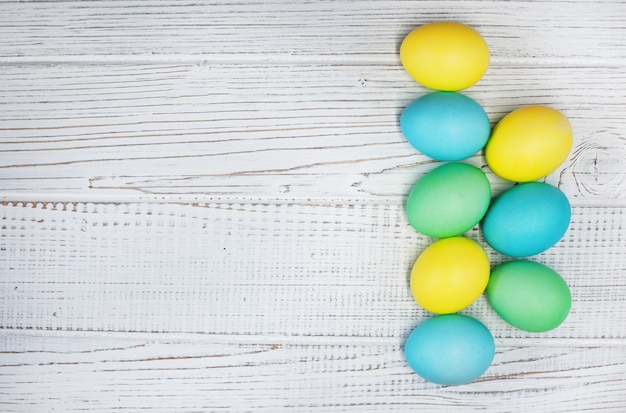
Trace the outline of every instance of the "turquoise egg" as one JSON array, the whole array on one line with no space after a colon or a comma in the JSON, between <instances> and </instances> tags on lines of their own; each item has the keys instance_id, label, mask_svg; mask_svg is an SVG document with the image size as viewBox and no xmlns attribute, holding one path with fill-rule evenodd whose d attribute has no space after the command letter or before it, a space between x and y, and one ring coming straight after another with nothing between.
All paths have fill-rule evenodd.
<instances>
[{"instance_id":1,"label":"turquoise egg","mask_svg":"<svg viewBox=\"0 0 626 413\"><path fill-rule=\"evenodd\" d=\"M495 345L493 337L488 329L479 321L471 317L459 314L448 314L433 317L419 324L409 336L405 344L405 356L408 364L419 376L433 383L444 385L459 385L468 383L480 377L488 368L493 360L495 353Z\"/></svg>"},{"instance_id":2,"label":"turquoise egg","mask_svg":"<svg viewBox=\"0 0 626 413\"><path fill-rule=\"evenodd\" d=\"M469 230L481 221L489 206L491 199L491 189L490 184L484 172L472 165L461 163L449 163L438 167L429 172L416 183L409 194L406 206L407 218L412 227L419 232L430 237L443 238L459 235Z\"/></svg>"},{"instance_id":3,"label":"turquoise egg","mask_svg":"<svg viewBox=\"0 0 626 413\"><path fill-rule=\"evenodd\" d=\"M487 243L494 249L503 254L514 257L526 257L541 253L556 244L564 235L569 225L571 216L571 208L567 197L557 188L549 184L538 182L531 182L517 185L504 192L493 201L484 218L482 225L483 234Z\"/></svg>"},{"instance_id":4,"label":"turquoise egg","mask_svg":"<svg viewBox=\"0 0 626 413\"><path fill-rule=\"evenodd\" d=\"M485 145L490 134L490 122L484 109L474 100L462 94L454 92L433 92L419 98L407 106L401 115L400 122L401 129L405 137L412 146L425 155L436 160L445 161L456 161L468 158L480 151Z\"/></svg>"}]
</instances>

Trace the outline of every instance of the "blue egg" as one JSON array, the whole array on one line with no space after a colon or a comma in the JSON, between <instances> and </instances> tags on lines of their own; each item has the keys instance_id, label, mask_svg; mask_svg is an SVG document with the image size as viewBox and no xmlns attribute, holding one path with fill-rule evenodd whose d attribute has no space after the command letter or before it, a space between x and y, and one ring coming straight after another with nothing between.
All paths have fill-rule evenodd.
<instances>
[{"instance_id":1,"label":"blue egg","mask_svg":"<svg viewBox=\"0 0 626 413\"><path fill-rule=\"evenodd\" d=\"M482 375L489 367L494 357L495 351L495 345L493 337L487 328L479 321L471 317L459 314L449 314L432 317L416 327L407 339L405 346L405 354L408 364L419 376L433 383L444 385L457 385L469 383Z\"/></svg>"},{"instance_id":2,"label":"blue egg","mask_svg":"<svg viewBox=\"0 0 626 413\"><path fill-rule=\"evenodd\" d=\"M401 116L400 121L401 129L405 137L412 146L425 155L438 161L456 161L468 158L480 151L485 145L489 137L491 128L489 119L483 108L474 100L462 94L454 92L433 92L419 98L406 107Z\"/></svg>"},{"instance_id":3,"label":"blue egg","mask_svg":"<svg viewBox=\"0 0 626 413\"><path fill-rule=\"evenodd\" d=\"M503 254L514 257L526 257L541 253L554 245L563 237L569 225L571 216L571 208L567 197L557 188L549 184L538 182L531 182L517 185L506 191L494 200L487 212L482 223L482 229L486 242L497 251Z\"/></svg>"}]
</instances>

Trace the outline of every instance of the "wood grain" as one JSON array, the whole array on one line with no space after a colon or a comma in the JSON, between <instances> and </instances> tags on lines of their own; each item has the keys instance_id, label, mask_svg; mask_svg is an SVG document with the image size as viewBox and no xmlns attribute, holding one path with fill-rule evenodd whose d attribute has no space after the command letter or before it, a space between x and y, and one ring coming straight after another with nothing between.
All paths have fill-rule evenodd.
<instances>
[{"instance_id":1,"label":"wood grain","mask_svg":"<svg viewBox=\"0 0 626 413\"><path fill-rule=\"evenodd\" d=\"M107 66L96 65L6 66L2 69L6 93L0 98L0 185L5 200L24 199L22 195L36 191L39 197L63 193L103 199L118 197L159 198L189 200L222 198L304 200L364 200L370 202L400 202L418 178L436 165L409 145L399 129L399 115L407 104L425 93L399 66L338 65L241 65L205 64L166 66L155 65ZM568 161L547 180L560 187L575 202L618 202L623 206L626 199L626 136L626 106L622 91L626 86L626 76L621 68L503 66L495 66L482 83L466 93L483 105L493 123L512 110L523 105L546 104L562 110L571 120L575 133L575 146ZM509 185L492 175L480 154L469 161L488 172L496 193Z\"/></svg>"},{"instance_id":2,"label":"wood grain","mask_svg":"<svg viewBox=\"0 0 626 413\"><path fill-rule=\"evenodd\" d=\"M137 332L188 332L192 333L313 336L404 337L418 322L428 316L412 299L407 280L415 258L432 240L418 234L408 225L401 205L208 204L204 205L144 204L54 204L6 203L0 209L2 219L0 295L4 297L4 309L0 316L0 326L6 329L73 330ZM624 246L624 208L574 208L570 231L555 247L533 258L561 272L572 289L574 304L567 322L557 329L541 335L523 333L503 323L490 308L483 297L465 312L483 320L497 337L542 338L626 338L626 320L623 316L623 298L626 293ZM476 228L467 235L483 243L494 265L507 260L489 248Z\"/></svg>"},{"instance_id":3,"label":"wood grain","mask_svg":"<svg viewBox=\"0 0 626 413\"><path fill-rule=\"evenodd\" d=\"M344 1L240 0L225 2L154 0L152 1L0 1L0 399L1 412L103 411L223 412L472 412L626 412L626 277L626 95L626 3L622 1ZM426 383L407 368L401 348L411 329L428 316L409 295L408 274L415 258L431 241L408 227L402 206L412 184L436 164L408 146L399 129L399 115L409 102L427 92L408 77L399 63L398 48L405 35L418 25L438 19L459 20L476 28L487 40L493 57L485 78L465 92L484 106L493 124L515 107L543 103L563 111L572 122L576 141L567 161L545 180L562 188L575 207L567 235L553 248L533 258L561 272L573 292L573 310L562 327L544 334L523 333L503 323L482 298L464 312L482 320L496 337L497 354L485 376L466 386L445 388ZM511 185L492 176L480 154L467 160L487 172L496 194ZM477 228L465 234L485 245L494 266L507 259L487 247Z\"/></svg>"},{"instance_id":4,"label":"wood grain","mask_svg":"<svg viewBox=\"0 0 626 413\"><path fill-rule=\"evenodd\" d=\"M495 61L530 61L563 64L579 61L591 61L605 66L607 62L626 63L626 29L623 24L626 17L626 5L620 1L534 1L528 2L454 1L359 1L358 7L351 1L333 1L297 2L283 1L233 1L225 3L162 1L125 1L55 2L54 6L39 2L0 3L0 57L17 62L46 62L64 60L98 60L102 59L147 60L205 59L215 61L253 60L262 62L307 60L344 62L358 61L398 63L397 51L401 40L412 28L437 19L460 20L475 27L487 39Z\"/></svg>"},{"instance_id":5,"label":"wood grain","mask_svg":"<svg viewBox=\"0 0 626 413\"><path fill-rule=\"evenodd\" d=\"M204 341L152 340L92 337L44 337L20 335L5 337L0 342L0 384L2 395L0 406L3 412L83 411L142 410L149 406L151 411L176 412L337 412L404 412L408 411L451 412L485 411L504 412L548 411L555 412L584 412L588 411L619 412L626 408L626 347L500 346L493 364L480 380L465 386L442 387L424 382L407 367L400 345L360 345L358 338L348 345L235 344L218 344Z\"/></svg>"}]
</instances>

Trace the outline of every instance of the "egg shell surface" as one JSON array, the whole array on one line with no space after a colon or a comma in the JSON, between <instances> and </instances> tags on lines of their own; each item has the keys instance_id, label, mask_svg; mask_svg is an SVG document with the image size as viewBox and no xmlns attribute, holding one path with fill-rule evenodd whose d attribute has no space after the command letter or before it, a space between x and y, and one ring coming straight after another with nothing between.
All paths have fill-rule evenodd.
<instances>
[{"instance_id":1,"label":"egg shell surface","mask_svg":"<svg viewBox=\"0 0 626 413\"><path fill-rule=\"evenodd\" d=\"M401 129L408 142L421 153L436 160L445 161L457 161L468 158L480 151L485 145L490 135L491 127L489 119L482 106L469 97L459 93L451 92L432 92L417 99L407 106L402 113L400 120Z\"/></svg>"},{"instance_id":2,"label":"egg shell surface","mask_svg":"<svg viewBox=\"0 0 626 413\"><path fill-rule=\"evenodd\" d=\"M486 72L489 66L490 56L488 45L480 34L472 28L459 22L451 21L436 21L419 27L410 32L404 39L400 48L400 57L403 67L413 79L427 88L443 91L456 91L468 88L478 82Z\"/></svg>"},{"instance_id":3,"label":"egg shell surface","mask_svg":"<svg viewBox=\"0 0 626 413\"><path fill-rule=\"evenodd\" d=\"M430 171L415 183L407 199L406 210L408 220L412 227L419 232L430 237L441 238L459 235L469 230L481 221L487 210L491 201L491 188L487 177L481 170L471 165L462 163L452 163L442 165Z\"/></svg>"},{"instance_id":4,"label":"egg shell surface","mask_svg":"<svg viewBox=\"0 0 626 413\"><path fill-rule=\"evenodd\" d=\"M459 314L449 314L430 318L418 325L409 336L405 344L405 356L409 365L419 376L433 383L444 385L459 385L468 383L478 378L486 372L494 358L495 350L495 345L493 337L488 329L479 321L471 317Z\"/></svg>"},{"instance_id":5,"label":"egg shell surface","mask_svg":"<svg viewBox=\"0 0 626 413\"><path fill-rule=\"evenodd\" d=\"M571 216L571 208L567 197L557 188L549 184L538 182L530 182L517 185L505 191L492 202L482 222L482 232L487 243L498 252L513 257L526 257L541 253L553 246L563 237L569 225Z\"/></svg>"},{"instance_id":6,"label":"egg shell surface","mask_svg":"<svg viewBox=\"0 0 626 413\"><path fill-rule=\"evenodd\" d=\"M457 312L467 307L479 298L486 288L489 279L490 269L489 259L483 248L474 240L463 237L451 237L436 241L427 247L419 256L414 264L410 278L410 288L416 302L426 310L436 314L448 314Z\"/></svg>"},{"instance_id":7,"label":"egg shell surface","mask_svg":"<svg viewBox=\"0 0 626 413\"><path fill-rule=\"evenodd\" d=\"M497 123L485 147L485 157L488 165L496 175L506 180L517 182L529 182L542 178L555 171L566 159L571 149L573 142L573 132L569 120L558 110L545 106L528 106L514 110Z\"/></svg>"},{"instance_id":8,"label":"egg shell surface","mask_svg":"<svg viewBox=\"0 0 626 413\"><path fill-rule=\"evenodd\" d=\"M493 269L486 291L488 301L499 316L508 323L519 329L530 332L543 332L551 330L559 326L566 318L571 308L571 293L564 279L552 269L542 264L531 261L516 260L504 263Z\"/></svg>"}]
</instances>

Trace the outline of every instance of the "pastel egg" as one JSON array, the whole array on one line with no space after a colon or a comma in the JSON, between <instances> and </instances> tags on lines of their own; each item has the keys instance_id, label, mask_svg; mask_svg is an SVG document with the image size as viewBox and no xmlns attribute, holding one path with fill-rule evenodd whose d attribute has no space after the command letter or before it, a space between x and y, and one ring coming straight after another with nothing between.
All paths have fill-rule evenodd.
<instances>
[{"instance_id":1,"label":"pastel egg","mask_svg":"<svg viewBox=\"0 0 626 413\"><path fill-rule=\"evenodd\" d=\"M485 73L489 65L490 55L487 44L479 33L467 25L452 21L439 21L423 25L410 32L403 41L400 48L400 57L403 67L414 80L426 87L434 90L449 91L457 91L470 87L479 81Z\"/></svg>"},{"instance_id":2,"label":"pastel egg","mask_svg":"<svg viewBox=\"0 0 626 413\"><path fill-rule=\"evenodd\" d=\"M494 200L487 212L482 223L482 229L486 242L497 251L503 254L514 257L526 257L541 253L554 245L563 237L569 225L571 216L571 208L567 197L557 188L548 184L539 182L530 182L517 185L507 190Z\"/></svg>"},{"instance_id":3,"label":"pastel egg","mask_svg":"<svg viewBox=\"0 0 626 413\"><path fill-rule=\"evenodd\" d=\"M410 286L413 296L418 304L428 311L437 314L447 314L457 312L467 307L480 297L489 282L490 264L487 254L477 242L471 239L463 237L452 237L438 240L426 248L418 257L413 267L410 278Z\"/></svg>"},{"instance_id":4,"label":"pastel egg","mask_svg":"<svg viewBox=\"0 0 626 413\"><path fill-rule=\"evenodd\" d=\"M493 269L486 293L489 302L499 316L514 327L529 332L543 332L551 330L557 327L566 319L571 307L571 293L565 281L557 272L542 264L535 262L518 260L502 264Z\"/></svg>"},{"instance_id":5,"label":"pastel egg","mask_svg":"<svg viewBox=\"0 0 626 413\"><path fill-rule=\"evenodd\" d=\"M433 92L417 99L407 106L401 115L400 122L401 129L405 137L412 146L425 155L440 161L456 161L468 158L480 151L485 145L490 135L491 125L485 110L474 100L462 94L453 92Z\"/></svg>"},{"instance_id":6,"label":"pastel egg","mask_svg":"<svg viewBox=\"0 0 626 413\"><path fill-rule=\"evenodd\" d=\"M515 110L504 117L494 128L492 134L485 147L485 155L487 164L496 175L507 180L517 182L528 182L542 178L555 171L566 159L571 149L573 141L573 131L568 119L558 110L545 106L528 106Z\"/></svg>"},{"instance_id":7,"label":"pastel egg","mask_svg":"<svg viewBox=\"0 0 626 413\"><path fill-rule=\"evenodd\" d=\"M486 372L494 358L495 352L495 345L493 337L487 328L479 321L471 317L459 314L449 314L430 318L418 325L409 336L405 344L405 356L408 364L419 376L433 383L444 385L459 385L468 383L478 378Z\"/></svg>"},{"instance_id":8,"label":"pastel egg","mask_svg":"<svg viewBox=\"0 0 626 413\"><path fill-rule=\"evenodd\" d=\"M459 235L467 231L480 222L487 210L491 201L491 187L486 175L479 169L471 165L460 163L450 163L435 168L419 179L410 192L407 200L406 209L408 220L412 227L423 234L431 237L442 238Z\"/></svg>"}]
</instances>

